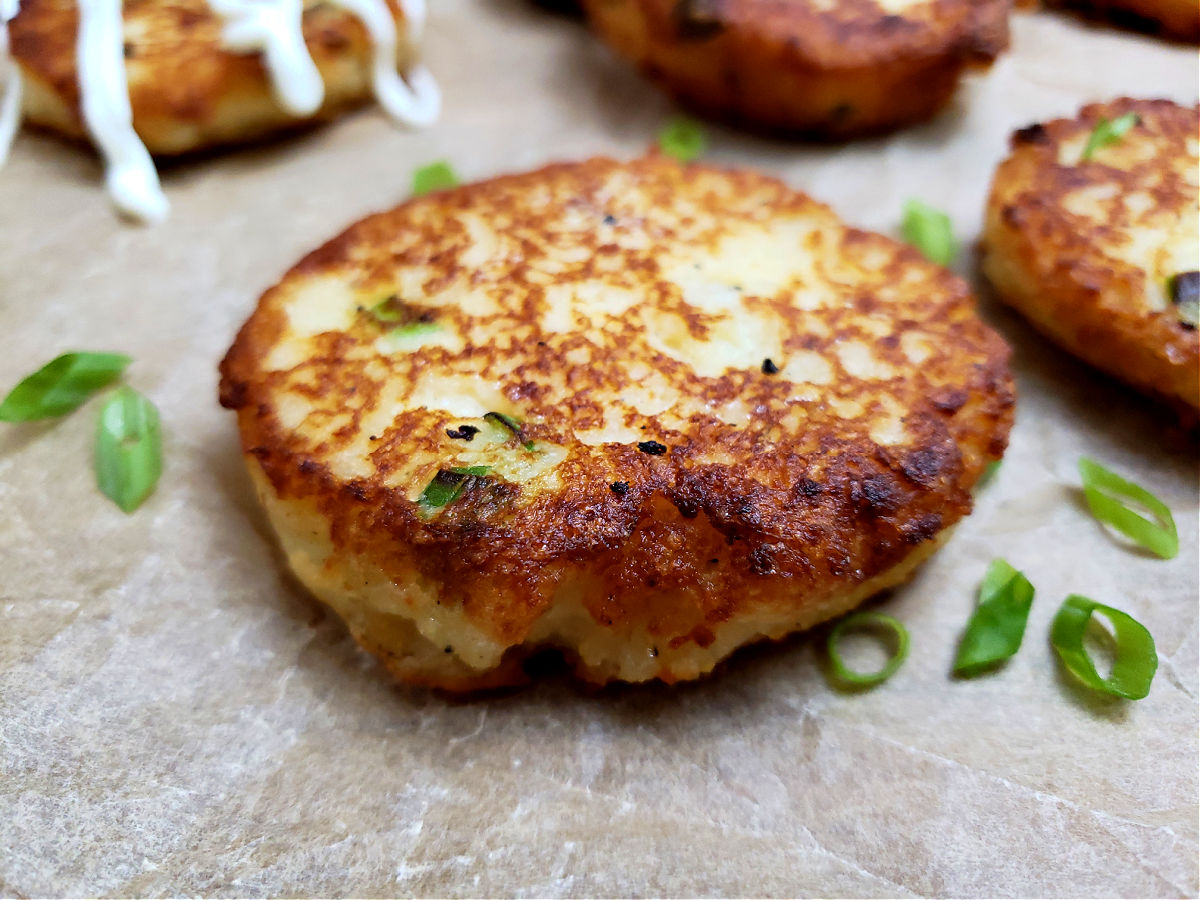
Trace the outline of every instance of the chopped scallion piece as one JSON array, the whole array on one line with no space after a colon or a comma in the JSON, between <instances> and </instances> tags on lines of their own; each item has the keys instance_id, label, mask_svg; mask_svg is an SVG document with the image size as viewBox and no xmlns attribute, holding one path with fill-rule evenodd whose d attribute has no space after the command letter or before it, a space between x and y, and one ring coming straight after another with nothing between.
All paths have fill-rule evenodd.
<instances>
[{"instance_id":1,"label":"chopped scallion piece","mask_svg":"<svg viewBox=\"0 0 1200 900\"><path fill-rule=\"evenodd\" d=\"M1001 466L1001 460L992 460L984 469L975 485L977 490L987 485L995 478L997 473Z\"/></svg>"},{"instance_id":2,"label":"chopped scallion piece","mask_svg":"<svg viewBox=\"0 0 1200 900\"><path fill-rule=\"evenodd\" d=\"M448 189L458 185L460 180L449 163L443 159L417 169L413 174L412 196L422 196L436 191Z\"/></svg>"},{"instance_id":3,"label":"chopped scallion piece","mask_svg":"<svg viewBox=\"0 0 1200 900\"><path fill-rule=\"evenodd\" d=\"M440 470L423 491L418 500L418 506L424 513L431 513L448 505L456 500L466 488L469 477L480 477L489 474L491 470L489 466L473 466L471 467L459 467L448 470Z\"/></svg>"},{"instance_id":4,"label":"chopped scallion piece","mask_svg":"<svg viewBox=\"0 0 1200 900\"><path fill-rule=\"evenodd\" d=\"M136 509L154 490L162 471L161 434L158 411L151 402L132 388L126 386L118 389L107 399L99 414L95 452L95 466L98 485L101 491L127 513Z\"/></svg>"},{"instance_id":5,"label":"chopped scallion piece","mask_svg":"<svg viewBox=\"0 0 1200 900\"><path fill-rule=\"evenodd\" d=\"M669 121L659 134L658 145L661 152L684 163L690 162L701 156L707 148L707 138L702 125L689 117L679 116Z\"/></svg>"},{"instance_id":6,"label":"chopped scallion piece","mask_svg":"<svg viewBox=\"0 0 1200 900\"><path fill-rule=\"evenodd\" d=\"M1091 133L1081 156L1081 161L1091 160L1095 152L1118 141L1132 128L1140 122L1140 117L1134 113L1127 113L1112 120L1101 118Z\"/></svg>"},{"instance_id":7,"label":"chopped scallion piece","mask_svg":"<svg viewBox=\"0 0 1200 900\"><path fill-rule=\"evenodd\" d=\"M1177 528L1170 510L1161 500L1143 488L1124 479L1093 460L1081 456L1078 464L1087 503L1094 517L1099 521L1110 526L1139 545L1164 559L1170 559L1177 555L1179 547ZM1132 501L1152 513L1157 521L1151 521L1130 508L1125 501Z\"/></svg>"},{"instance_id":8,"label":"chopped scallion piece","mask_svg":"<svg viewBox=\"0 0 1200 900\"><path fill-rule=\"evenodd\" d=\"M510 432L515 436L521 437L521 424L520 420L508 415L499 412L489 411L483 415L484 420L491 421L497 424Z\"/></svg>"},{"instance_id":9,"label":"chopped scallion piece","mask_svg":"<svg viewBox=\"0 0 1200 900\"><path fill-rule=\"evenodd\" d=\"M1087 686L1107 694L1132 700L1144 698L1148 694L1158 663L1154 640L1146 628L1126 613L1079 595L1070 595L1063 603L1052 624L1051 643L1064 666ZM1109 678L1101 678L1084 645L1084 638L1095 611L1107 618L1113 627L1114 657Z\"/></svg>"},{"instance_id":10,"label":"chopped scallion piece","mask_svg":"<svg viewBox=\"0 0 1200 900\"><path fill-rule=\"evenodd\" d=\"M394 304L395 297L388 297L368 309L367 313L378 322L386 324L395 323L401 321L404 315L403 311Z\"/></svg>"},{"instance_id":11,"label":"chopped scallion piece","mask_svg":"<svg viewBox=\"0 0 1200 900\"><path fill-rule=\"evenodd\" d=\"M963 676L974 675L1014 655L1020 647L1034 595L1034 587L1025 576L1002 559L996 559L989 566L980 588L978 604L964 633L954 665L955 674Z\"/></svg>"},{"instance_id":12,"label":"chopped scallion piece","mask_svg":"<svg viewBox=\"0 0 1200 900\"><path fill-rule=\"evenodd\" d=\"M416 322L411 324L401 326L392 330L390 334L397 337L413 337L433 333L440 330L440 326L435 323Z\"/></svg>"},{"instance_id":13,"label":"chopped scallion piece","mask_svg":"<svg viewBox=\"0 0 1200 900\"><path fill-rule=\"evenodd\" d=\"M25 378L12 389L0 405L0 421L23 422L62 416L78 408L94 393L117 379L132 360L127 356L109 353L76 352L61 355Z\"/></svg>"},{"instance_id":14,"label":"chopped scallion piece","mask_svg":"<svg viewBox=\"0 0 1200 900\"><path fill-rule=\"evenodd\" d=\"M905 660L909 649L909 635L904 625L891 616L873 612L859 612L843 619L832 629L827 641L827 650L835 678L844 684L853 687L869 687L883 682L896 672ZM876 672L862 673L851 670L844 663L838 645L845 632L857 630L883 632L894 646L890 657L884 666Z\"/></svg>"},{"instance_id":15,"label":"chopped scallion piece","mask_svg":"<svg viewBox=\"0 0 1200 900\"><path fill-rule=\"evenodd\" d=\"M1200 271L1188 271L1176 274L1168 281L1168 289L1172 302L1176 308L1177 315L1181 323L1190 328L1194 329L1200 326Z\"/></svg>"},{"instance_id":16,"label":"chopped scallion piece","mask_svg":"<svg viewBox=\"0 0 1200 900\"><path fill-rule=\"evenodd\" d=\"M929 206L917 199L909 199L905 205L901 232L904 240L918 249L929 260L939 265L947 266L955 259L958 250L949 217L944 213Z\"/></svg>"}]
</instances>

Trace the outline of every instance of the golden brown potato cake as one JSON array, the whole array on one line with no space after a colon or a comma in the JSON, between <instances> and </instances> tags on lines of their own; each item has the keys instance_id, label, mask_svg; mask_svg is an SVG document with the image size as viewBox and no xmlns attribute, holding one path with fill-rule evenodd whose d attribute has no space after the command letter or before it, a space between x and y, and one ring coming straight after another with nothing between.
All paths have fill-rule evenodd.
<instances>
[{"instance_id":1,"label":"golden brown potato cake","mask_svg":"<svg viewBox=\"0 0 1200 900\"><path fill-rule=\"evenodd\" d=\"M427 196L366 219L303 260L263 297L222 364L221 403L236 410L249 470L296 573L400 679L459 691L520 682L523 660L538 647L560 647L588 682L695 679L742 644L782 636L837 615L908 576L971 507L971 487L1005 446L1014 404L1005 344L977 319L968 286L897 241L845 227L830 210L771 178L647 158L624 164L605 159L559 165Z\"/></svg>"},{"instance_id":2,"label":"golden brown potato cake","mask_svg":"<svg viewBox=\"0 0 1200 900\"><path fill-rule=\"evenodd\" d=\"M1003 300L1020 310L1035 326L1082 359L1146 391L1193 411L1200 407L1195 298L1200 267L1200 235L1198 231L1198 107L1186 108L1165 100L1120 100L1085 107L1077 117L1019 129L1012 138L1012 154L998 167L987 206L982 267ZM1102 120L1116 121L1130 113L1138 120L1124 135L1082 159L1091 135Z\"/></svg>"},{"instance_id":3,"label":"golden brown potato cake","mask_svg":"<svg viewBox=\"0 0 1200 900\"><path fill-rule=\"evenodd\" d=\"M689 106L710 115L770 130L839 138L891 129L930 117L950 100L967 66L989 64L1008 44L1009 0L583 0L590 21L600 37Z\"/></svg>"},{"instance_id":4,"label":"golden brown potato cake","mask_svg":"<svg viewBox=\"0 0 1200 900\"><path fill-rule=\"evenodd\" d=\"M1115 24L1123 24L1145 31L1192 42L1200 41L1200 4L1195 0L1054 0L1051 5L1077 9L1094 16L1109 19Z\"/></svg>"},{"instance_id":5,"label":"golden brown potato cake","mask_svg":"<svg viewBox=\"0 0 1200 900\"><path fill-rule=\"evenodd\" d=\"M205 0L126 0L124 6L126 69L135 129L150 152L157 155L181 154L196 149L245 141L297 126L299 120L276 102L260 54L225 50L220 37L224 21ZM76 52L78 11L75 0L24 0L9 27L12 54L24 78L24 115L31 122L81 140L88 135L81 114ZM304 0L304 39L325 85L324 103L314 118L329 117L371 96L372 45L360 20L342 8L315 0ZM414 57L403 15L394 0L388 0L400 36L400 69L405 69Z\"/></svg>"}]
</instances>

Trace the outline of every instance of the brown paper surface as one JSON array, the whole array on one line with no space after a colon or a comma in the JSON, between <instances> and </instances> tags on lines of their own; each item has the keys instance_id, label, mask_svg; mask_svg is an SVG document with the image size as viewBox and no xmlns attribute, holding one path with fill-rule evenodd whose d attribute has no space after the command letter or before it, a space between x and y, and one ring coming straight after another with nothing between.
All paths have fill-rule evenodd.
<instances>
[{"instance_id":1,"label":"brown paper surface","mask_svg":"<svg viewBox=\"0 0 1200 900\"><path fill-rule=\"evenodd\" d=\"M302 255L365 213L403 200L413 167L445 156L469 179L597 153L631 156L645 146L673 107L571 21L513 0L439 0L432 14L427 54L446 91L442 123L420 134L397 130L371 109L297 139L176 165L163 173L173 216L153 230L119 223L105 200L98 163L83 149L26 130L0 180L0 385L6 386L66 348L121 350L135 357L127 378L161 408L167 468L156 495L127 517L95 491L90 459L96 403L57 423L0 430L0 893L23 895L221 894L1031 896L1197 894L1197 484L1194 452L1165 438L1165 419L1137 396L1061 354L985 296L982 309L1014 345L1020 409L1006 463L946 548L883 607L910 627L912 657L891 681L868 694L842 695L826 685L813 639L745 653L698 685L622 689L591 697L559 681L471 703L394 686L284 570L241 465L232 416L216 407L216 365L259 293ZM948 210L965 241L976 237L987 184L1012 128L1120 94L1196 99L1196 51L1051 15L1017 15L1013 49L989 74L969 80L953 110L921 128L844 147L781 143L711 127L713 162L761 167L829 202L854 224L894 233L908 195ZM1104 702L1060 674L1046 635L1059 601L1076 591L1131 612L1155 635L1162 664L1149 697L1138 703ZM1001 555L1026 571L1039 589L1022 651L1000 673L966 682L949 678L950 663L986 563ZM1073 486L1078 455L1094 456L1148 486L1176 511L1183 551L1168 563L1123 548L1088 517Z\"/></svg>"}]
</instances>

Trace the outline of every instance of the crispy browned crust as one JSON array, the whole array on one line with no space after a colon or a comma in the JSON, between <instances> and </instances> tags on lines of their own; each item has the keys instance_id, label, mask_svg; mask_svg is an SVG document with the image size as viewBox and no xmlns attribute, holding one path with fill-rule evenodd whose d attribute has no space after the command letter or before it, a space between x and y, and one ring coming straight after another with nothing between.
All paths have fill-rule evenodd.
<instances>
[{"instance_id":1,"label":"crispy browned crust","mask_svg":"<svg viewBox=\"0 0 1200 900\"><path fill-rule=\"evenodd\" d=\"M840 0L832 4L770 0L583 0L590 21L601 38L688 105L706 114L769 130L840 138L887 130L928 118L948 102L967 66L988 65L1008 44L1009 0L929 0L895 15L870 0Z\"/></svg>"},{"instance_id":2,"label":"crispy browned crust","mask_svg":"<svg viewBox=\"0 0 1200 900\"><path fill-rule=\"evenodd\" d=\"M1093 17L1110 21L1114 24L1170 38L1192 42L1200 42L1200 4L1195 0L1054 0L1049 5L1077 10Z\"/></svg>"},{"instance_id":3,"label":"crispy browned crust","mask_svg":"<svg viewBox=\"0 0 1200 900\"><path fill-rule=\"evenodd\" d=\"M278 498L313 502L331 526L336 553L366 560L394 578L438 585L440 600L516 652L567 581L586 584L582 601L595 629L649 632L666 648L710 644L723 625L770 608L811 624L865 598L855 592L927 548L971 508L971 489L984 467L1005 450L1014 399L1006 345L978 319L966 283L889 238L842 227L828 209L774 179L648 157L626 164L600 158L458 188L367 218L304 259L263 296L221 366L221 403L237 412L244 453ZM844 340L863 340L895 373L882 381L857 378L835 366L833 382L799 400L796 385L753 368L707 378L648 348L635 315L609 321L600 353L585 334L542 330L549 288L597 282L636 292L642 303L680 310L693 334L705 334L711 321L679 302L680 290L660 269L663 247L704 257L732 224L806 215L827 227L832 245L800 249L848 279L837 307L804 312L789 293L753 299L781 317L783 356L812 353L831 358ZM328 462L354 441L390 383L409 384L422 373L468 371L494 381L526 417L525 438L564 448L559 491L529 497L520 485L483 479L435 518L422 517L410 496L386 482L414 453L446 454L447 414L405 407L371 440L367 475L346 480L335 476ZM330 275L367 297L385 296L412 270L421 270L425 292L460 284L504 298L507 312L490 326L512 339L467 344L457 353L435 346L386 358L367 351L379 327L365 322L314 337L312 357L285 371L271 371L265 362L288 328L287 303L303 285ZM727 424L714 414L643 416L623 406L625 426L667 447L659 456L640 451L635 442L587 444L576 435L599 424L606 411L593 400L628 388L627 364L639 359L711 410L735 400L754 412L744 425ZM457 690L512 682L521 670L510 666L501 674L417 674L397 668L402 677ZM463 221L468 216L491 224L521 249L467 262L475 244ZM312 408L302 434L280 424L280 397L298 391ZM872 427L889 414L901 414L908 438L888 446L872 438ZM909 331L928 336L930 355L916 367L901 348ZM605 227L632 229L646 244L634 250L602 236ZM438 320L459 331L473 320L459 308L438 306ZM575 263L546 271L538 263L565 248ZM368 648L388 655L368 624L356 632ZM664 662L654 676L670 681L682 676ZM628 205L619 184L643 199Z\"/></svg>"},{"instance_id":4,"label":"crispy browned crust","mask_svg":"<svg viewBox=\"0 0 1200 900\"><path fill-rule=\"evenodd\" d=\"M299 121L281 108L272 97L268 76L258 54L239 54L223 49L220 42L222 21L205 0L127 0L125 4L127 74L135 129L152 154L169 155L249 140L296 127ZM26 80L25 114L30 122L78 139L87 136L81 113L75 47L79 14L74 0L23 0L18 14L10 24L11 51ZM303 27L307 44L326 85L326 102L313 120L329 117L366 99L370 93L371 44L363 26L353 15L331 5L315 2L306 4ZM393 0L389 0L402 40L407 31L403 16Z\"/></svg>"},{"instance_id":5,"label":"crispy browned crust","mask_svg":"<svg viewBox=\"0 0 1200 900\"><path fill-rule=\"evenodd\" d=\"M1146 296L1162 291L1173 271L1152 271L1119 255L1133 237L1150 238L1154 246L1167 246L1178 228L1194 225L1197 214L1196 151L1200 107L1185 108L1166 100L1125 99L1084 107L1077 118L1056 120L1017 131L1012 138L1012 153L997 169L987 207L982 267L1003 300L1025 313L1036 327L1081 358L1135 386L1194 412L1200 407L1200 346L1196 330L1182 323L1174 307L1148 308ZM1084 143L1102 117L1112 120L1133 111L1142 121L1118 143L1097 153L1090 162L1077 160ZM1068 208L1070 197L1095 196L1096 208L1086 215ZM1125 202L1135 193L1144 201L1134 211ZM1069 145L1071 159L1060 160L1064 145Z\"/></svg>"}]
</instances>

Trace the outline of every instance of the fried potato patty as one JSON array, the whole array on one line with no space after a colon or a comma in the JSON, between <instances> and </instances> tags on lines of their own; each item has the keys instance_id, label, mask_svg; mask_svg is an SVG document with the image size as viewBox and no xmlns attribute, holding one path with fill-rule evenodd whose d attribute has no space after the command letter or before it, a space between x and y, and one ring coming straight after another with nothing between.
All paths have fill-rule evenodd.
<instances>
[{"instance_id":1,"label":"fried potato patty","mask_svg":"<svg viewBox=\"0 0 1200 900\"><path fill-rule=\"evenodd\" d=\"M1200 4L1195 0L1053 0L1051 5L1068 7L1095 16L1109 19L1116 24L1124 24L1145 31L1192 42L1200 41Z\"/></svg>"},{"instance_id":2,"label":"fried potato patty","mask_svg":"<svg viewBox=\"0 0 1200 900\"><path fill-rule=\"evenodd\" d=\"M989 64L1008 44L1009 0L582 0L591 24L603 40L690 106L706 114L770 130L839 138L886 130L928 118L948 102L967 66Z\"/></svg>"},{"instance_id":3,"label":"fried potato patty","mask_svg":"<svg viewBox=\"0 0 1200 900\"><path fill-rule=\"evenodd\" d=\"M1200 381L1195 310L1200 253L1198 190L1200 107L1185 108L1165 100L1121 100L1086 106L1077 117L1031 126L1013 134L1011 155L997 169L988 203L984 235L983 270L1002 298L1027 316L1036 327L1082 359L1142 389L1193 411L1200 409ZM1138 121L1127 133L1083 158L1091 136L1102 120L1115 121L1131 113Z\"/></svg>"},{"instance_id":4,"label":"fried potato patty","mask_svg":"<svg viewBox=\"0 0 1200 900\"><path fill-rule=\"evenodd\" d=\"M152 155L175 155L203 148L242 142L298 126L297 118L278 104L260 54L225 50L221 38L224 21L205 0L124 0L126 69L134 128ZM18 13L9 25L12 56L21 68L24 84L24 115L30 122L82 140L88 135L82 116L76 49L79 16L75 0L23 0ZM361 20L340 7L314 0L305 0L302 28L305 41L325 85L324 103L314 118L328 118L371 97L372 44ZM415 56L402 13L394 0L387 0L399 33L399 68L406 69Z\"/></svg>"},{"instance_id":5,"label":"fried potato patty","mask_svg":"<svg viewBox=\"0 0 1200 900\"><path fill-rule=\"evenodd\" d=\"M625 164L599 158L431 194L364 220L306 258L265 294L222 364L221 401L236 412L250 472L295 572L400 679L460 691L519 682L522 661L538 647L559 647L588 682L695 679L741 645L811 626L906 578L971 506L971 485L1005 447L1014 404L1006 345L977 319L968 286L906 245L844 226L829 209L769 177L678 164L653 156Z\"/></svg>"}]
</instances>

